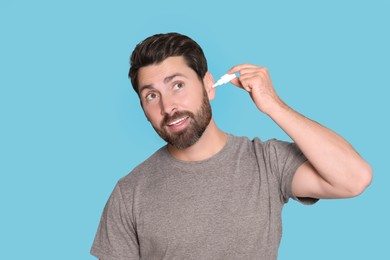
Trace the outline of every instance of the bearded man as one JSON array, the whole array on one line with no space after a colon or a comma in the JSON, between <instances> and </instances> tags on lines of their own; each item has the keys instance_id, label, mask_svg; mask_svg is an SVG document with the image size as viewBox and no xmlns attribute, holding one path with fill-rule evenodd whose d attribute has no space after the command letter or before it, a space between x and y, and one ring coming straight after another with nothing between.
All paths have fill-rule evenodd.
<instances>
[{"instance_id":1,"label":"bearded man","mask_svg":"<svg viewBox=\"0 0 390 260\"><path fill-rule=\"evenodd\" d=\"M200 46L187 36L176 33L169 33L150 36L135 47L131 56L130 79L146 117L156 131L167 143L118 182L105 207L91 253L102 260L148 259L276 259L282 231L281 215L283 206L291 198L305 204L312 204L323 198L346 198L360 195L371 182L372 170L368 163L364 161L348 142L334 132L296 112L281 100L275 91L267 69L256 65L244 64L235 66L227 72L240 75L230 82L247 92L260 111L273 119L292 139L291 143L273 139L264 142L257 138L238 137L219 129L213 119L210 102L215 96L214 80L207 68L206 59Z\"/></svg>"}]
</instances>

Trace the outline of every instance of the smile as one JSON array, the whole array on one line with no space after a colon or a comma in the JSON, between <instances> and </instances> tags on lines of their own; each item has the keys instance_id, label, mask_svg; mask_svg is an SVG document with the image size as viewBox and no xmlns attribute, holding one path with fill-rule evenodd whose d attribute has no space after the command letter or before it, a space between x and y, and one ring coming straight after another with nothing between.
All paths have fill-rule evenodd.
<instances>
[{"instance_id":1,"label":"smile","mask_svg":"<svg viewBox=\"0 0 390 260\"><path fill-rule=\"evenodd\" d=\"M188 118L190 117L188 116L184 116L186 117L181 118L167 124L168 126L172 126L180 124L182 122Z\"/></svg>"}]
</instances>

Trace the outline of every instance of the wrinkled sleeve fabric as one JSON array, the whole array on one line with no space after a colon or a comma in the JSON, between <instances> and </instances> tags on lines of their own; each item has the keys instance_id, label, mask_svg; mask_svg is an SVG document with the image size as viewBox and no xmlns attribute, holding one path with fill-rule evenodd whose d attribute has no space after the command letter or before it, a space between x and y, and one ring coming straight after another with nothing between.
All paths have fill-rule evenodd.
<instances>
[{"instance_id":1,"label":"wrinkled sleeve fabric","mask_svg":"<svg viewBox=\"0 0 390 260\"><path fill-rule=\"evenodd\" d=\"M125 206L132 203L124 203L119 183L117 184L105 206L100 222L91 250L91 254L102 260L131 260L140 259L139 254L139 247L133 219L131 212L133 212Z\"/></svg>"},{"instance_id":2,"label":"wrinkled sleeve fabric","mask_svg":"<svg viewBox=\"0 0 390 260\"><path fill-rule=\"evenodd\" d=\"M257 149L262 149L261 154L263 154L265 162L267 162L269 171L276 177L280 186L281 199L285 204L291 198L303 204L307 205L311 205L317 202L319 199L309 198L305 198L297 197L293 194L292 189L292 184L293 178L297 170L307 159L295 143L287 142L274 139L269 140L263 143L257 138L254 141Z\"/></svg>"}]
</instances>

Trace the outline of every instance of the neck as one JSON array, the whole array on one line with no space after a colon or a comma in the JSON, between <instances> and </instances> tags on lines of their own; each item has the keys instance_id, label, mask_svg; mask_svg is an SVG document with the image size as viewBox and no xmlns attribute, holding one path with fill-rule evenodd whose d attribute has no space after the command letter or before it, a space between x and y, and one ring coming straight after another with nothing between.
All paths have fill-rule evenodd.
<instances>
[{"instance_id":1,"label":"neck","mask_svg":"<svg viewBox=\"0 0 390 260\"><path fill-rule=\"evenodd\" d=\"M170 154L174 157L179 160L186 161L199 161L207 159L211 157L217 153L223 148L227 141L227 133L222 132L216 125L212 118L205 131L199 140L193 145L185 149L178 149L171 145L168 145L168 150Z\"/></svg>"}]
</instances>

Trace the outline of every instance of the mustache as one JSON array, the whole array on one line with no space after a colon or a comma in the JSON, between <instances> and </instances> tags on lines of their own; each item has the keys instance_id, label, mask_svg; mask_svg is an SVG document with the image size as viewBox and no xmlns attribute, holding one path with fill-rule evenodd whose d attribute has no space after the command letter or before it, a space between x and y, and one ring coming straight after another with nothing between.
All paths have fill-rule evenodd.
<instances>
[{"instance_id":1,"label":"mustache","mask_svg":"<svg viewBox=\"0 0 390 260\"><path fill-rule=\"evenodd\" d=\"M161 123L161 127L162 127L168 124L168 122L170 122L183 117L186 116L187 116L193 119L194 118L194 114L192 112L188 111L178 111L171 115L167 114L166 113Z\"/></svg>"}]
</instances>

